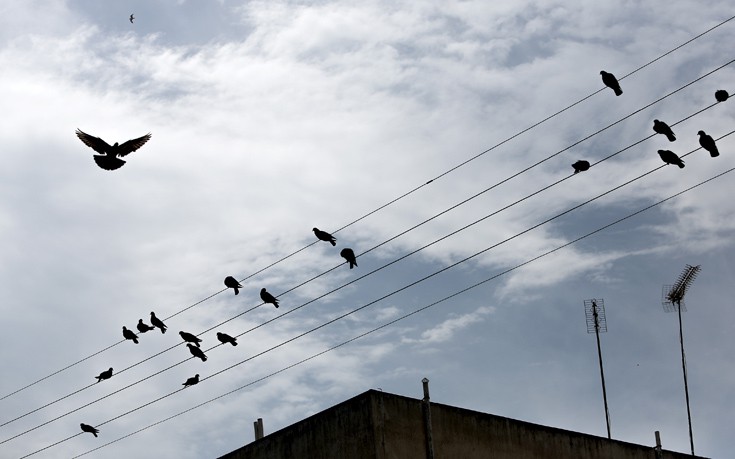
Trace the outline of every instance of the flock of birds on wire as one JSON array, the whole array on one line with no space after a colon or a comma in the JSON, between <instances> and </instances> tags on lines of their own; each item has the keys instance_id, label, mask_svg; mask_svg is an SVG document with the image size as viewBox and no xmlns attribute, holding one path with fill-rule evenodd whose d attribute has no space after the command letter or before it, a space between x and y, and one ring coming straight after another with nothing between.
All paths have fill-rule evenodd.
<instances>
[{"instance_id":1,"label":"flock of birds on wire","mask_svg":"<svg viewBox=\"0 0 735 459\"><path fill-rule=\"evenodd\" d=\"M121 158L141 148L151 137L152 133L118 144L110 145L99 137L95 137L77 129L75 134L83 143L100 154L92 156L99 167L106 170L117 170L127 162ZM181 330L179 334L186 343L191 354L205 362L207 358L200 346L202 340L195 335ZM166 332L167 326L151 311L150 316L151 325L146 324L140 318L136 327L141 334L159 328L162 334ZM702 130L698 131L700 145L714 157L719 156L719 151L713 138ZM674 151L661 149L657 152L665 164L674 164L681 168L685 167L683 160ZM604 70L600 72L604 84L613 90L616 96L621 96L623 92L618 81L614 75ZM654 133L665 135L670 142L675 142L676 137L671 128L664 122L656 119L653 125ZM344 248L339 252L351 269L357 266L356 257L352 248ZM327 232L313 228L313 232L319 240L331 243L332 246L336 246L336 238ZM262 287L260 297L263 302L279 307L279 300ZM233 276L227 276L224 280L225 286L234 290L235 295L239 295L239 289L243 287ZM233 346L237 346L236 338L221 332L216 332L217 339L223 344L229 343ZM585 160L579 160L572 164L575 174L590 169L590 163ZM138 335L123 325L122 332L124 338L138 344ZM95 377L98 382L111 378L113 374L113 368L109 368ZM724 90L716 90L715 97L718 102L725 102L730 95ZM82 431L90 433L97 437L99 430L89 425L80 423ZM187 387L199 384L199 373L185 381L182 385ZM132 24L135 18L131 14L129 19Z\"/></svg>"}]
</instances>

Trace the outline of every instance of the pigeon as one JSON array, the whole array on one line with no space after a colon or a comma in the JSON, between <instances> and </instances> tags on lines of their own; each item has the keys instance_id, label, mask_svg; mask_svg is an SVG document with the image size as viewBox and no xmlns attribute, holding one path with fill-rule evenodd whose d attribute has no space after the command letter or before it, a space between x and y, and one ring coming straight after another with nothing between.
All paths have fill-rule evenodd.
<instances>
[{"instance_id":1,"label":"pigeon","mask_svg":"<svg viewBox=\"0 0 735 459\"><path fill-rule=\"evenodd\" d=\"M329 242L333 245L331 246L336 246L336 239L330 234L324 231L322 231L315 227L313 230L314 233L318 239L324 241Z\"/></svg>"},{"instance_id":2,"label":"pigeon","mask_svg":"<svg viewBox=\"0 0 735 459\"><path fill-rule=\"evenodd\" d=\"M84 432L92 433L95 437L98 437L97 433L100 431L92 426L82 423L80 423L81 430Z\"/></svg>"},{"instance_id":3,"label":"pigeon","mask_svg":"<svg viewBox=\"0 0 735 459\"><path fill-rule=\"evenodd\" d=\"M679 166L680 169L685 167L683 160L678 157L675 153L669 150L658 150L658 153L663 161L667 164L675 164Z\"/></svg>"},{"instance_id":4,"label":"pigeon","mask_svg":"<svg viewBox=\"0 0 735 459\"><path fill-rule=\"evenodd\" d=\"M609 73L603 70L604 71L600 71L602 78L603 83L608 87L614 90L616 96L620 96L623 92L615 76L611 73Z\"/></svg>"},{"instance_id":5,"label":"pigeon","mask_svg":"<svg viewBox=\"0 0 735 459\"><path fill-rule=\"evenodd\" d=\"M272 304L277 308L279 307L279 303L278 301L274 296L267 292L265 288L262 288L260 292L260 296L262 300L266 303L270 303Z\"/></svg>"},{"instance_id":6,"label":"pigeon","mask_svg":"<svg viewBox=\"0 0 735 459\"><path fill-rule=\"evenodd\" d=\"M89 135L78 129L76 131L77 137L86 145L101 154L99 155L93 155L94 160L100 168L107 170L115 170L123 166L127 162L117 157L123 157L141 148L151 137L151 133L135 139L129 140L120 145L117 142L111 146L100 138Z\"/></svg>"},{"instance_id":7,"label":"pigeon","mask_svg":"<svg viewBox=\"0 0 735 459\"><path fill-rule=\"evenodd\" d=\"M135 18L133 14L131 14L129 18L129 20L131 24L135 22L134 21Z\"/></svg>"},{"instance_id":8,"label":"pigeon","mask_svg":"<svg viewBox=\"0 0 735 459\"><path fill-rule=\"evenodd\" d=\"M147 332L155 329L155 327L150 326L144 323L143 323L142 319L139 319L139 321L136 327L140 333L145 333Z\"/></svg>"},{"instance_id":9,"label":"pigeon","mask_svg":"<svg viewBox=\"0 0 735 459\"><path fill-rule=\"evenodd\" d=\"M199 374L197 374L193 377L191 377L187 379L185 383L181 384L186 387L198 384L199 382Z\"/></svg>"},{"instance_id":10,"label":"pigeon","mask_svg":"<svg viewBox=\"0 0 735 459\"><path fill-rule=\"evenodd\" d=\"M713 138L705 133L703 130L698 131L699 138L699 142L702 147L710 153L711 157L716 157L720 154Z\"/></svg>"},{"instance_id":11,"label":"pigeon","mask_svg":"<svg viewBox=\"0 0 735 459\"><path fill-rule=\"evenodd\" d=\"M664 122L655 119L653 127L654 132L665 135L670 142L676 141L676 137L670 127Z\"/></svg>"},{"instance_id":12,"label":"pigeon","mask_svg":"<svg viewBox=\"0 0 735 459\"><path fill-rule=\"evenodd\" d=\"M576 174L583 171L587 171L590 167L590 163L588 161L584 160L579 160L572 164L572 166L574 169L574 174Z\"/></svg>"},{"instance_id":13,"label":"pigeon","mask_svg":"<svg viewBox=\"0 0 735 459\"><path fill-rule=\"evenodd\" d=\"M207 358L203 351L198 347L194 346L191 344L187 343L187 347L188 347L192 355L199 358L204 362L208 359Z\"/></svg>"},{"instance_id":14,"label":"pigeon","mask_svg":"<svg viewBox=\"0 0 735 459\"><path fill-rule=\"evenodd\" d=\"M717 101L718 102L722 102L726 101L729 97L728 91L724 90L717 90L715 93L715 97Z\"/></svg>"},{"instance_id":15,"label":"pigeon","mask_svg":"<svg viewBox=\"0 0 735 459\"><path fill-rule=\"evenodd\" d=\"M236 296L239 292L239 288L242 288L242 286L235 278L231 276L227 276L224 280L224 284L229 288L233 288Z\"/></svg>"},{"instance_id":16,"label":"pigeon","mask_svg":"<svg viewBox=\"0 0 735 459\"><path fill-rule=\"evenodd\" d=\"M196 336L190 333L182 331L178 332L182 338L185 342L193 343L198 347L200 347L200 342L202 342L202 340Z\"/></svg>"},{"instance_id":17,"label":"pigeon","mask_svg":"<svg viewBox=\"0 0 735 459\"><path fill-rule=\"evenodd\" d=\"M218 340L223 344L228 343L232 344L232 346L237 346L236 338L235 338L224 333L217 332L216 335Z\"/></svg>"},{"instance_id":18,"label":"pigeon","mask_svg":"<svg viewBox=\"0 0 735 459\"><path fill-rule=\"evenodd\" d=\"M161 320L156 317L154 312L150 312L151 320L151 324L155 327L159 328L160 329L162 334L166 332L167 327Z\"/></svg>"},{"instance_id":19,"label":"pigeon","mask_svg":"<svg viewBox=\"0 0 735 459\"><path fill-rule=\"evenodd\" d=\"M353 269L353 267L357 266L356 257L353 250L350 248L345 248L341 250L340 254L349 264L350 269Z\"/></svg>"},{"instance_id":20,"label":"pigeon","mask_svg":"<svg viewBox=\"0 0 735 459\"><path fill-rule=\"evenodd\" d=\"M137 341L138 336L135 333L123 326L122 331L124 339L131 340L136 344L140 343Z\"/></svg>"},{"instance_id":21,"label":"pigeon","mask_svg":"<svg viewBox=\"0 0 735 459\"><path fill-rule=\"evenodd\" d=\"M97 376L96 375L97 382L108 379L112 377L113 369L112 367L107 370L102 372Z\"/></svg>"}]
</instances>

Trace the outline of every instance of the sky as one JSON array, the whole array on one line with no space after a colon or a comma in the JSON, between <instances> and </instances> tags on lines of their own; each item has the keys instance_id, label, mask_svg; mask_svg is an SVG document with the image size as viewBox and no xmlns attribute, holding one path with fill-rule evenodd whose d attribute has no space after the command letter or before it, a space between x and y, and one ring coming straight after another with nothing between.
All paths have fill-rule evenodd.
<instances>
[{"instance_id":1,"label":"sky","mask_svg":"<svg viewBox=\"0 0 735 459\"><path fill-rule=\"evenodd\" d=\"M719 138L734 130L733 99L713 106L715 89L735 93L734 19L643 68L639 68L733 16L730 1L594 1L181 1L7 0L0 7L0 149L4 163L0 171L0 362L0 457L217 457L253 441L253 421L263 417L266 435L372 388L421 399L421 378L430 379L432 401L603 437L606 431L595 336L586 332L584 299L604 299L608 331L600 335L613 439L653 446L657 429L667 450L690 452L677 319L661 307L662 287L674 283L687 264L702 267L686 296L683 320L695 453L708 457L729 457L735 420L734 295L735 174L726 174L673 198L668 198L735 167L735 135L718 140L719 158L699 149L698 130ZM76 128L113 143L153 134L116 172L98 169ZM140 334L140 345L122 341L121 327L148 321L151 310L166 321L169 331ZM181 329L201 336L208 361L193 359L177 334ZM659 148L685 155L686 168L660 165ZM618 97L600 81L600 69L617 75L624 93ZM653 118L671 124L678 140L652 135ZM346 246L358 253L358 267L350 270L338 254ZM313 226L334 233L337 247L315 240ZM535 258L666 199L662 203L540 258ZM217 346L216 330L238 336L238 346ZM280 308L260 304L261 287L280 298ZM222 284L227 275L244 281L238 296ZM570 165L581 158L594 164L575 176ZM79 423L99 426L99 438L80 432ZM203 379L197 386L178 391L194 373ZM87 388L109 366L114 377ZM344 345L339 345L422 308L426 308ZM641 179L579 206L647 172ZM527 128L573 104L571 108L518 135ZM437 302L487 279L476 288Z\"/></svg>"}]
</instances>

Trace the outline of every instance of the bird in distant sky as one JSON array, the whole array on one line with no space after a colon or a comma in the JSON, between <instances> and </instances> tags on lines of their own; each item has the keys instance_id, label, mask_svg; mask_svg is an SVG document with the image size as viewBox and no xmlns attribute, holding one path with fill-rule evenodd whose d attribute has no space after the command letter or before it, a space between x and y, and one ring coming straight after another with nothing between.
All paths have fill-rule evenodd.
<instances>
[{"instance_id":1,"label":"bird in distant sky","mask_svg":"<svg viewBox=\"0 0 735 459\"><path fill-rule=\"evenodd\" d=\"M111 146L106 142L100 138L85 133L77 128L76 133L77 137L86 145L101 154L99 155L93 155L94 160L100 168L107 170L114 170L123 166L127 162L117 157L123 157L141 148L151 137L151 133L135 139L129 140L120 145L117 142Z\"/></svg>"},{"instance_id":2,"label":"bird in distant sky","mask_svg":"<svg viewBox=\"0 0 735 459\"><path fill-rule=\"evenodd\" d=\"M112 367L107 370L102 372L97 376L95 377L98 381L97 382L111 378L113 372L113 368Z\"/></svg>"},{"instance_id":3,"label":"bird in distant sky","mask_svg":"<svg viewBox=\"0 0 735 459\"><path fill-rule=\"evenodd\" d=\"M99 430L89 425L82 423L80 423L81 430L84 432L92 433L95 437L98 437L97 433L99 433Z\"/></svg>"},{"instance_id":4,"label":"bird in distant sky","mask_svg":"<svg viewBox=\"0 0 735 459\"><path fill-rule=\"evenodd\" d=\"M670 142L676 141L676 137L670 127L664 122L655 119L653 127L654 132L665 135Z\"/></svg>"},{"instance_id":5,"label":"bird in distant sky","mask_svg":"<svg viewBox=\"0 0 735 459\"><path fill-rule=\"evenodd\" d=\"M235 278L231 276L227 276L224 280L224 285L225 283L226 287L234 289L235 296L236 294L237 296L239 292L239 288L242 288L242 286Z\"/></svg>"},{"instance_id":6,"label":"bird in distant sky","mask_svg":"<svg viewBox=\"0 0 735 459\"><path fill-rule=\"evenodd\" d=\"M208 359L207 358L203 351L198 347L191 345L193 344L187 343L187 347L188 347L192 355L199 358L204 362Z\"/></svg>"},{"instance_id":7,"label":"bird in distant sky","mask_svg":"<svg viewBox=\"0 0 735 459\"><path fill-rule=\"evenodd\" d=\"M135 333L123 326L122 330L123 336L126 340L132 340L135 344L139 344L137 339L138 337Z\"/></svg>"},{"instance_id":8,"label":"bird in distant sky","mask_svg":"<svg viewBox=\"0 0 735 459\"><path fill-rule=\"evenodd\" d=\"M679 166L680 169L685 167L683 160L678 157L675 153L669 150L658 150L658 153L663 161L667 164L674 164Z\"/></svg>"},{"instance_id":9,"label":"bird in distant sky","mask_svg":"<svg viewBox=\"0 0 735 459\"><path fill-rule=\"evenodd\" d=\"M155 327L150 326L144 323L143 323L142 319L139 319L139 321L136 327L140 333L145 333L151 330L154 330Z\"/></svg>"},{"instance_id":10,"label":"bird in distant sky","mask_svg":"<svg viewBox=\"0 0 735 459\"><path fill-rule=\"evenodd\" d=\"M331 246L336 246L336 238L334 238L331 234L324 231L322 231L315 227L313 230L314 233L319 240L329 242L333 245Z\"/></svg>"},{"instance_id":11,"label":"bird in distant sky","mask_svg":"<svg viewBox=\"0 0 735 459\"><path fill-rule=\"evenodd\" d=\"M345 248L341 250L340 254L349 264L350 269L353 269L353 267L357 266L356 257L353 250L350 248Z\"/></svg>"},{"instance_id":12,"label":"bird in distant sky","mask_svg":"<svg viewBox=\"0 0 735 459\"><path fill-rule=\"evenodd\" d=\"M603 70L599 72L601 73L603 83L608 87L614 90L616 96L620 96L623 92L620 86L618 81L614 75Z\"/></svg>"},{"instance_id":13,"label":"bird in distant sky","mask_svg":"<svg viewBox=\"0 0 735 459\"><path fill-rule=\"evenodd\" d=\"M197 374L193 377L191 377L187 379L185 383L181 384L186 387L198 384L199 382L199 374Z\"/></svg>"},{"instance_id":14,"label":"bird in distant sky","mask_svg":"<svg viewBox=\"0 0 735 459\"><path fill-rule=\"evenodd\" d=\"M278 301L273 295L266 291L266 288L262 288L260 292L260 296L262 300L266 303L268 303L272 304L277 308L279 307L279 303Z\"/></svg>"},{"instance_id":15,"label":"bird in distant sky","mask_svg":"<svg viewBox=\"0 0 735 459\"><path fill-rule=\"evenodd\" d=\"M710 153L711 157L716 157L720 154L716 145L715 140L711 136L707 135L703 130L698 131L699 138L699 142L702 147Z\"/></svg>"},{"instance_id":16,"label":"bird in distant sky","mask_svg":"<svg viewBox=\"0 0 735 459\"><path fill-rule=\"evenodd\" d=\"M154 312L150 312L151 320L151 324L155 327L159 328L160 329L162 334L166 331L167 327L161 320L156 317Z\"/></svg>"},{"instance_id":17,"label":"bird in distant sky","mask_svg":"<svg viewBox=\"0 0 735 459\"><path fill-rule=\"evenodd\" d=\"M236 338L233 337L224 333L217 332L216 335L218 340L223 344L228 343L232 344L232 346L237 346Z\"/></svg>"},{"instance_id":18,"label":"bird in distant sky","mask_svg":"<svg viewBox=\"0 0 735 459\"><path fill-rule=\"evenodd\" d=\"M729 97L729 93L725 90L717 90L715 93L715 97L718 102L722 102L726 101Z\"/></svg>"},{"instance_id":19,"label":"bird in distant sky","mask_svg":"<svg viewBox=\"0 0 735 459\"><path fill-rule=\"evenodd\" d=\"M574 170L574 174L576 174L583 171L587 171L590 167L590 163L588 161L584 160L579 160L572 164L572 166Z\"/></svg>"},{"instance_id":20,"label":"bird in distant sky","mask_svg":"<svg viewBox=\"0 0 735 459\"><path fill-rule=\"evenodd\" d=\"M190 333L182 331L178 332L182 338L185 342L193 343L198 347L200 347L200 342L202 342L202 340L196 336Z\"/></svg>"},{"instance_id":21,"label":"bird in distant sky","mask_svg":"<svg viewBox=\"0 0 735 459\"><path fill-rule=\"evenodd\" d=\"M129 20L131 24L135 22L134 21L135 18L133 14L130 14Z\"/></svg>"}]
</instances>

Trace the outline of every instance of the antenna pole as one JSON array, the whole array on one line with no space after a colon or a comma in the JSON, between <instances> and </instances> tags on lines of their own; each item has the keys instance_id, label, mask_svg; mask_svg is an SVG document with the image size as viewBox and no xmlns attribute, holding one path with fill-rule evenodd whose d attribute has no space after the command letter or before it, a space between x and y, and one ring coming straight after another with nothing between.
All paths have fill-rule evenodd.
<instances>
[{"instance_id":1,"label":"antenna pole","mask_svg":"<svg viewBox=\"0 0 735 459\"><path fill-rule=\"evenodd\" d=\"M607 331L606 320L604 310L604 300L590 299L592 300L585 300L585 309L587 320L588 334L594 329L596 337L602 388L608 439L611 439L610 418L606 393L606 387L602 359L600 338L599 333ZM598 306L598 300L603 307Z\"/></svg>"}]
</instances>

